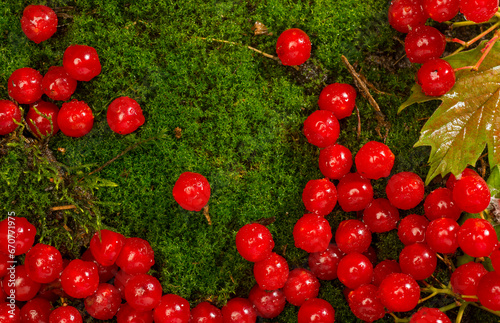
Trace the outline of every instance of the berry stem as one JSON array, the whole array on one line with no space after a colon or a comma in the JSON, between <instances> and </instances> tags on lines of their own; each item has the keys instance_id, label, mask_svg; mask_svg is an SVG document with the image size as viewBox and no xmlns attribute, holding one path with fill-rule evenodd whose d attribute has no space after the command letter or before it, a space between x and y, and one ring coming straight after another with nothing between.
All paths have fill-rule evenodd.
<instances>
[{"instance_id":1,"label":"berry stem","mask_svg":"<svg viewBox=\"0 0 500 323\"><path fill-rule=\"evenodd\" d=\"M455 42L460 44L463 45L452 54L452 55L457 53L469 47L477 41L484 37L486 35L494 30L500 26L500 20L483 32L472 39L466 42L456 38L446 38L447 43L448 42ZM487 43L491 42L491 40Z\"/></svg>"},{"instance_id":2,"label":"berry stem","mask_svg":"<svg viewBox=\"0 0 500 323\"><path fill-rule=\"evenodd\" d=\"M473 302L470 302L471 305L475 306L491 313L495 315L500 317L500 311L494 311L483 306Z\"/></svg>"},{"instance_id":3,"label":"berry stem","mask_svg":"<svg viewBox=\"0 0 500 323\"><path fill-rule=\"evenodd\" d=\"M497 42L500 37L500 33L498 30L496 33L495 31L495 36L489 41L486 44L482 51L483 53L481 57L478 61L474 66L466 66L455 69L455 73L456 72L460 70L469 69L473 71L478 71L479 68L482 63L492 48L495 43Z\"/></svg>"},{"instance_id":4,"label":"berry stem","mask_svg":"<svg viewBox=\"0 0 500 323\"><path fill-rule=\"evenodd\" d=\"M409 319L407 318L401 318L397 317L394 313L390 312L389 314L394 318L394 322L397 323L405 323L409 322Z\"/></svg>"},{"instance_id":5,"label":"berry stem","mask_svg":"<svg viewBox=\"0 0 500 323\"><path fill-rule=\"evenodd\" d=\"M447 305L440 308L439 309L440 311L445 312L449 310L453 309L459 306L459 304L460 303L455 302L451 303Z\"/></svg>"},{"instance_id":6,"label":"berry stem","mask_svg":"<svg viewBox=\"0 0 500 323\"><path fill-rule=\"evenodd\" d=\"M464 302L460 307L458 312L457 317L455 322L458 323L460 323L462 319L465 309L469 303L468 302Z\"/></svg>"},{"instance_id":7,"label":"berry stem","mask_svg":"<svg viewBox=\"0 0 500 323\"><path fill-rule=\"evenodd\" d=\"M435 296L439 294L438 292L433 292L433 293L424 298L421 298L418 302L419 304L424 302ZM423 289L422 290L423 292Z\"/></svg>"}]
</instances>

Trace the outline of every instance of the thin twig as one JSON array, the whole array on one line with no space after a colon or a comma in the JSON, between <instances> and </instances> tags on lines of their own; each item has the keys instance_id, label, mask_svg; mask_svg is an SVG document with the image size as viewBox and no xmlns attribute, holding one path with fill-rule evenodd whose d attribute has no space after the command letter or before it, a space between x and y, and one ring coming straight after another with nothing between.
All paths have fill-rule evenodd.
<instances>
[{"instance_id":1,"label":"thin twig","mask_svg":"<svg viewBox=\"0 0 500 323\"><path fill-rule=\"evenodd\" d=\"M78 208L74 205L65 205L63 206L57 206L50 208L51 211L55 211L66 210L74 209Z\"/></svg>"},{"instance_id":2,"label":"thin twig","mask_svg":"<svg viewBox=\"0 0 500 323\"><path fill-rule=\"evenodd\" d=\"M279 58L276 56L271 55L261 51L253 47L244 45L238 43L225 40L216 39L212 38L200 37L194 37L196 38L204 40L209 40L224 43L234 45L242 46L254 51L266 57L270 58L274 60L279 61Z\"/></svg>"},{"instance_id":3,"label":"thin twig","mask_svg":"<svg viewBox=\"0 0 500 323\"><path fill-rule=\"evenodd\" d=\"M359 140L361 136L361 121L360 114L359 110L357 106L355 106L357 114L358 123L357 128L357 139Z\"/></svg>"}]
</instances>

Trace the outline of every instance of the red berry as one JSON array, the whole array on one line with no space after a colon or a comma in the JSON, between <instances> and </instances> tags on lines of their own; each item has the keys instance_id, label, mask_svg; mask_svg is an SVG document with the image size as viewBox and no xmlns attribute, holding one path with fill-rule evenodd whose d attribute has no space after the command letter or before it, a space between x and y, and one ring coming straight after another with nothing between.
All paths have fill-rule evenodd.
<instances>
[{"instance_id":1,"label":"red berry","mask_svg":"<svg viewBox=\"0 0 500 323\"><path fill-rule=\"evenodd\" d=\"M274 290L282 288L285 284L288 278L289 274L289 267L287 261L281 256L273 252L270 256L263 260L255 263L253 269L254 276L256 281L261 288L265 290Z\"/></svg>"},{"instance_id":2,"label":"red berry","mask_svg":"<svg viewBox=\"0 0 500 323\"><path fill-rule=\"evenodd\" d=\"M340 133L340 127L339 123L337 119L332 112L325 110L317 110L308 116L304 122L303 132L305 136L309 143L316 146L320 148L324 148L334 144L338 138Z\"/></svg>"},{"instance_id":3,"label":"red berry","mask_svg":"<svg viewBox=\"0 0 500 323\"><path fill-rule=\"evenodd\" d=\"M210 197L210 191L211 193L210 185L206 178L201 174L190 172L185 172L180 175L173 188L173 196L176 202L183 208L189 211L199 211L207 204Z\"/></svg>"},{"instance_id":4,"label":"red berry","mask_svg":"<svg viewBox=\"0 0 500 323\"><path fill-rule=\"evenodd\" d=\"M12 281L12 272L10 275L6 275L3 279L3 288L6 293L18 301L26 301L30 300L35 297L39 290L40 290L41 284L32 280L29 276L24 265L17 265L13 273L16 280Z\"/></svg>"},{"instance_id":5,"label":"red berry","mask_svg":"<svg viewBox=\"0 0 500 323\"><path fill-rule=\"evenodd\" d=\"M257 314L255 309L252 304L248 299L244 298L240 298L236 297L228 301L222 308L223 323L252 323L256 322Z\"/></svg>"},{"instance_id":6,"label":"red berry","mask_svg":"<svg viewBox=\"0 0 500 323\"><path fill-rule=\"evenodd\" d=\"M14 120L21 124L22 115L21 111L17 105L13 102L9 100L0 100L0 135L6 135L14 131L18 126L14 121Z\"/></svg>"},{"instance_id":7,"label":"red berry","mask_svg":"<svg viewBox=\"0 0 500 323\"><path fill-rule=\"evenodd\" d=\"M381 283L378 289L377 295L381 302L389 311L400 312L406 312L412 310L417 306L420 296L420 288L417 282L410 275L402 273L393 273L386 277Z\"/></svg>"},{"instance_id":8,"label":"red berry","mask_svg":"<svg viewBox=\"0 0 500 323\"><path fill-rule=\"evenodd\" d=\"M446 40L443 34L435 28L428 26L418 26L408 33L405 39L405 51L410 62L422 64L430 60L440 58L444 51L446 46Z\"/></svg>"},{"instance_id":9,"label":"red berry","mask_svg":"<svg viewBox=\"0 0 500 323\"><path fill-rule=\"evenodd\" d=\"M393 206L397 207L399 209L408 210L415 207L423 200L424 194L424 183L420 177L416 174L411 172L401 172L392 176L387 183L386 190L387 197Z\"/></svg>"},{"instance_id":10,"label":"red berry","mask_svg":"<svg viewBox=\"0 0 500 323\"><path fill-rule=\"evenodd\" d=\"M461 178L467 176L475 176L480 177L480 176L477 172L472 169L468 168L466 168L456 177L451 173L450 173L448 178L446 182L446 188L447 188L452 191L457 180L457 177L460 179Z\"/></svg>"},{"instance_id":11,"label":"red berry","mask_svg":"<svg viewBox=\"0 0 500 323\"><path fill-rule=\"evenodd\" d=\"M396 229L398 222L400 218L398 209L391 204L388 199L382 198L378 198L380 199L375 199L364 209L363 214L363 221L368 227L371 232L379 233L386 232Z\"/></svg>"},{"instance_id":12,"label":"red berry","mask_svg":"<svg viewBox=\"0 0 500 323\"><path fill-rule=\"evenodd\" d=\"M311 52L311 43L309 38L307 34L303 31L297 28L292 28L284 31L278 38L276 46L276 51L279 58L283 65L292 66L301 65L309 59Z\"/></svg>"},{"instance_id":13,"label":"red berry","mask_svg":"<svg viewBox=\"0 0 500 323\"><path fill-rule=\"evenodd\" d=\"M189 323L222 323L223 321L222 314L221 310L216 307L208 302L201 302L191 310L191 317Z\"/></svg>"},{"instance_id":14,"label":"red berry","mask_svg":"<svg viewBox=\"0 0 500 323\"><path fill-rule=\"evenodd\" d=\"M130 274L144 274L148 272L155 262L154 257L154 252L150 245L146 240L135 237L127 238L116 260L116 264L124 271Z\"/></svg>"},{"instance_id":15,"label":"red berry","mask_svg":"<svg viewBox=\"0 0 500 323\"><path fill-rule=\"evenodd\" d=\"M8 255L2 252L0 252L0 278L3 278L8 272L8 268L10 265L9 260L10 260ZM0 289L1 291L1 287Z\"/></svg>"},{"instance_id":16,"label":"red berry","mask_svg":"<svg viewBox=\"0 0 500 323\"><path fill-rule=\"evenodd\" d=\"M357 172L362 176L369 179L378 179L384 177L388 177L394 164L395 157L394 155L388 146L382 143L374 141L370 141L363 145L356 155L355 157L355 161Z\"/></svg>"},{"instance_id":17,"label":"red berry","mask_svg":"<svg viewBox=\"0 0 500 323\"><path fill-rule=\"evenodd\" d=\"M308 259L308 264L311 271L318 279L325 280L332 280L337 278L337 272L338 264L340 260L345 254L338 248L336 244L330 243L327 249L323 251L314 253L310 253Z\"/></svg>"},{"instance_id":18,"label":"red berry","mask_svg":"<svg viewBox=\"0 0 500 323\"><path fill-rule=\"evenodd\" d=\"M337 186L337 192L338 202L344 212L355 211L362 211L373 199L373 188L369 179L363 177L357 173L349 173L342 177Z\"/></svg>"},{"instance_id":19,"label":"red berry","mask_svg":"<svg viewBox=\"0 0 500 323\"><path fill-rule=\"evenodd\" d=\"M11 75L8 80L8 92L10 97L16 101L21 104L30 104L35 102L39 100L43 94L42 85L42 76L36 69L26 67L15 70Z\"/></svg>"},{"instance_id":20,"label":"red berry","mask_svg":"<svg viewBox=\"0 0 500 323\"><path fill-rule=\"evenodd\" d=\"M49 323L49 318L51 311L52 306L48 300L41 298L37 297L30 300L21 308L20 312L21 322L26 323ZM1 320L0 321L5 322Z\"/></svg>"},{"instance_id":21,"label":"red berry","mask_svg":"<svg viewBox=\"0 0 500 323\"><path fill-rule=\"evenodd\" d=\"M296 268L290 272L288 279L284 287L283 286L283 291L287 301L291 304L297 306L301 306L306 300L317 297L319 292L320 284L317 278L308 270L301 268Z\"/></svg>"},{"instance_id":22,"label":"red berry","mask_svg":"<svg viewBox=\"0 0 500 323\"><path fill-rule=\"evenodd\" d=\"M185 299L177 295L173 294L166 294L162 296L159 305L155 307L154 312L154 322L159 323L175 322L178 323L188 323L190 318L190 309L189 302Z\"/></svg>"},{"instance_id":23,"label":"red berry","mask_svg":"<svg viewBox=\"0 0 500 323\"><path fill-rule=\"evenodd\" d=\"M19 255L26 253L33 245L36 233L37 232L35 226L30 223L25 217L8 217L0 222L0 252L10 255L12 254ZM9 238L12 238L14 235L14 243L9 243Z\"/></svg>"},{"instance_id":24,"label":"red berry","mask_svg":"<svg viewBox=\"0 0 500 323\"><path fill-rule=\"evenodd\" d=\"M453 67L445 60L437 58L425 62L420 68L417 73L417 82L421 87L423 93L428 96L442 96L452 89L455 83L455 73Z\"/></svg>"},{"instance_id":25,"label":"red berry","mask_svg":"<svg viewBox=\"0 0 500 323\"><path fill-rule=\"evenodd\" d=\"M101 70L101 66L97 51L93 47L85 45L70 45L65 51L63 57L63 66L67 73L77 81L89 81L96 76L100 74Z\"/></svg>"},{"instance_id":26,"label":"red berry","mask_svg":"<svg viewBox=\"0 0 500 323\"><path fill-rule=\"evenodd\" d=\"M398 236L401 242L405 245L409 245L418 242L424 242L426 229L429 223L429 222L424 216L420 216L415 214L410 214L402 219L398 227Z\"/></svg>"},{"instance_id":27,"label":"red berry","mask_svg":"<svg viewBox=\"0 0 500 323\"><path fill-rule=\"evenodd\" d=\"M119 309L121 304L121 300L120 293L116 287L110 284L104 283L98 285L98 287L95 293L85 298L84 302L86 311L94 318L101 320L109 320L113 318Z\"/></svg>"},{"instance_id":28,"label":"red berry","mask_svg":"<svg viewBox=\"0 0 500 323\"><path fill-rule=\"evenodd\" d=\"M11 303L9 303L5 302L0 304L0 322L4 323L20 323L21 319L20 310L18 306L14 304L12 307Z\"/></svg>"},{"instance_id":29,"label":"red berry","mask_svg":"<svg viewBox=\"0 0 500 323\"><path fill-rule=\"evenodd\" d=\"M446 315L446 314L441 311L437 308L433 308L423 307L421 309L414 314L412 316L409 322L410 323L421 323L432 322L447 323L451 323L451 321Z\"/></svg>"},{"instance_id":30,"label":"red berry","mask_svg":"<svg viewBox=\"0 0 500 323\"><path fill-rule=\"evenodd\" d=\"M310 253L324 251L328 246L332 237L331 228L328 221L322 216L314 214L306 214L300 218L295 225L293 231L295 246L304 250Z\"/></svg>"},{"instance_id":31,"label":"red berry","mask_svg":"<svg viewBox=\"0 0 500 323\"><path fill-rule=\"evenodd\" d=\"M42 84L43 92L50 98L54 100L59 100L64 101L68 100L72 96L76 89L77 85L77 80L71 77L62 66L51 66L47 72L44 76L42 80Z\"/></svg>"},{"instance_id":32,"label":"red berry","mask_svg":"<svg viewBox=\"0 0 500 323\"><path fill-rule=\"evenodd\" d=\"M469 301L474 301L478 300L473 297L477 295L479 282L481 278L488 272L481 263L476 263L472 261L461 265L454 270L451 275L450 279L450 283L452 288L455 293L462 295L473 296L464 298L464 300Z\"/></svg>"},{"instance_id":33,"label":"red berry","mask_svg":"<svg viewBox=\"0 0 500 323\"><path fill-rule=\"evenodd\" d=\"M109 106L107 112L107 122L111 129L115 132L123 135L131 133L138 129L145 121L140 105L135 100L125 96L115 99Z\"/></svg>"},{"instance_id":34,"label":"red berry","mask_svg":"<svg viewBox=\"0 0 500 323\"><path fill-rule=\"evenodd\" d=\"M48 102L42 100L30 105L26 118L27 123L30 129L36 136L40 138L46 136L55 134L59 131L59 127L57 121L57 117L59 112L59 108L55 104Z\"/></svg>"},{"instance_id":35,"label":"red berry","mask_svg":"<svg viewBox=\"0 0 500 323\"><path fill-rule=\"evenodd\" d=\"M37 44L50 38L57 30L58 19L54 11L49 7L42 5L28 5L23 12L23 16L21 19L21 27L27 38L33 41Z\"/></svg>"},{"instance_id":36,"label":"red berry","mask_svg":"<svg viewBox=\"0 0 500 323\"><path fill-rule=\"evenodd\" d=\"M349 172L353 164L352 155L349 149L344 146L338 144L334 144L321 150L320 149L319 162L319 168L322 174L326 177L332 179L340 179Z\"/></svg>"},{"instance_id":37,"label":"red berry","mask_svg":"<svg viewBox=\"0 0 500 323\"><path fill-rule=\"evenodd\" d=\"M257 311L257 315L267 319L273 318L279 315L283 310L286 304L285 294L280 290L281 289L268 291L261 289L256 283L249 293L248 298L252 303Z\"/></svg>"},{"instance_id":38,"label":"red berry","mask_svg":"<svg viewBox=\"0 0 500 323\"><path fill-rule=\"evenodd\" d=\"M388 12L388 17L389 23L392 27L398 31L403 33L407 33L416 27L422 25L424 25L428 17L424 11L421 4L421 0L392 0Z\"/></svg>"},{"instance_id":39,"label":"red berry","mask_svg":"<svg viewBox=\"0 0 500 323\"><path fill-rule=\"evenodd\" d=\"M440 253L449 254L454 253L458 247L458 235L459 227L458 223L454 220L449 218L440 218L434 220L430 222L426 230L425 236L426 242L430 248L436 252Z\"/></svg>"},{"instance_id":40,"label":"red berry","mask_svg":"<svg viewBox=\"0 0 500 323\"><path fill-rule=\"evenodd\" d=\"M437 258L435 252L431 249L424 243L413 243L415 244L408 245L404 247L399 256L399 264L402 272L410 275L416 280L423 280L431 276L434 272L436 268L437 264Z\"/></svg>"},{"instance_id":41,"label":"red berry","mask_svg":"<svg viewBox=\"0 0 500 323\"><path fill-rule=\"evenodd\" d=\"M257 262L266 259L270 255L275 244L270 231L264 225L256 223L251 223L243 226L236 235L236 247L241 256L245 259L252 262Z\"/></svg>"},{"instance_id":42,"label":"red berry","mask_svg":"<svg viewBox=\"0 0 500 323\"><path fill-rule=\"evenodd\" d=\"M424 12L434 20L438 22L442 22L450 20L458 14L459 10L459 4L460 0L424 0L422 1Z\"/></svg>"},{"instance_id":43,"label":"red berry","mask_svg":"<svg viewBox=\"0 0 500 323\"><path fill-rule=\"evenodd\" d=\"M489 256L496 246L498 242L497 233L489 221L483 219L473 218L469 218L463 223L458 232L458 243L463 252L472 257L485 257Z\"/></svg>"},{"instance_id":44,"label":"red berry","mask_svg":"<svg viewBox=\"0 0 500 323\"><path fill-rule=\"evenodd\" d=\"M328 214L332 212L337 202L337 191L334 184L326 178L323 179L311 180L307 182L302 194L302 200L307 210L312 213L323 216Z\"/></svg>"},{"instance_id":45,"label":"red berry","mask_svg":"<svg viewBox=\"0 0 500 323\"><path fill-rule=\"evenodd\" d=\"M496 271L500 271L500 251L498 248L491 253L489 257L491 261L493 269Z\"/></svg>"},{"instance_id":46,"label":"red berry","mask_svg":"<svg viewBox=\"0 0 500 323\"><path fill-rule=\"evenodd\" d=\"M313 298L304 302L299 309L298 314L298 323L309 323L313 322L324 323L331 323L335 322L335 311L332 305L326 301L322 299L317 298Z\"/></svg>"},{"instance_id":47,"label":"red berry","mask_svg":"<svg viewBox=\"0 0 500 323\"><path fill-rule=\"evenodd\" d=\"M470 213L478 213L486 209L490 203L491 195L488 185L485 180L478 176L461 176L463 177L456 181L452 192L453 200L458 207L464 211Z\"/></svg>"},{"instance_id":48,"label":"red berry","mask_svg":"<svg viewBox=\"0 0 500 323\"><path fill-rule=\"evenodd\" d=\"M348 303L354 315L358 318L366 322L372 322L381 318L385 315L385 311L384 306L380 301L377 296L377 287L371 284L366 284L348 293Z\"/></svg>"},{"instance_id":49,"label":"red berry","mask_svg":"<svg viewBox=\"0 0 500 323\"><path fill-rule=\"evenodd\" d=\"M481 304L485 307L491 310L496 311L500 311L500 275L496 271L492 271L487 273L480 278L477 290L477 295Z\"/></svg>"},{"instance_id":50,"label":"red berry","mask_svg":"<svg viewBox=\"0 0 500 323\"><path fill-rule=\"evenodd\" d=\"M52 311L49 317L49 322L52 323L82 323L83 321L82 317L80 313L75 307L71 306L62 306L57 308Z\"/></svg>"},{"instance_id":51,"label":"red berry","mask_svg":"<svg viewBox=\"0 0 500 323\"><path fill-rule=\"evenodd\" d=\"M337 274L340 282L346 286L351 289L356 289L362 285L367 284L371 282L373 277L373 266L367 257L357 252L353 252L346 255L341 259L338 265Z\"/></svg>"},{"instance_id":52,"label":"red berry","mask_svg":"<svg viewBox=\"0 0 500 323\"><path fill-rule=\"evenodd\" d=\"M61 254L56 248L48 245L39 243L34 246L26 253L25 262L26 269L29 276L33 281L40 283L50 283L58 278L63 269L63 263Z\"/></svg>"},{"instance_id":53,"label":"red berry","mask_svg":"<svg viewBox=\"0 0 500 323\"><path fill-rule=\"evenodd\" d=\"M382 261L376 265L373 271L373 277L372 284L378 287L384 278L393 273L401 273L401 269L399 264L398 262L394 260L389 260L387 259Z\"/></svg>"},{"instance_id":54,"label":"red berry","mask_svg":"<svg viewBox=\"0 0 500 323\"><path fill-rule=\"evenodd\" d=\"M125 287L125 298L128 304L139 311L149 311L154 309L160 302L162 294L162 287L157 278L146 274L139 274L129 279Z\"/></svg>"},{"instance_id":55,"label":"red berry","mask_svg":"<svg viewBox=\"0 0 500 323\"><path fill-rule=\"evenodd\" d=\"M84 101L73 100L70 102L63 103L58 115L57 120L58 125L60 129L66 136L75 137L81 137L85 135L90 132L93 126L94 121L94 117L91 109Z\"/></svg>"},{"instance_id":56,"label":"red berry","mask_svg":"<svg viewBox=\"0 0 500 323\"><path fill-rule=\"evenodd\" d=\"M362 222L358 220L352 219L341 221L338 227L335 234L335 240L338 247L341 251L347 254L354 252L361 253L365 252L370 245L372 240L372 236L370 231L366 225Z\"/></svg>"},{"instance_id":57,"label":"red berry","mask_svg":"<svg viewBox=\"0 0 500 323\"><path fill-rule=\"evenodd\" d=\"M430 193L425 199L424 204L424 208L426 217L431 221L440 218L448 218L457 221L461 215L462 211L456 204L453 200L452 195L452 191L447 188L438 188Z\"/></svg>"},{"instance_id":58,"label":"red berry","mask_svg":"<svg viewBox=\"0 0 500 323\"><path fill-rule=\"evenodd\" d=\"M498 10L499 4L499 0L460 0L460 12L464 15L466 19L472 21L476 23L480 23L485 22L492 18Z\"/></svg>"},{"instance_id":59,"label":"red berry","mask_svg":"<svg viewBox=\"0 0 500 323\"><path fill-rule=\"evenodd\" d=\"M128 303L123 303L118 311L116 315L117 323L153 323L153 311L139 311L130 306ZM194 321L191 323L200 323L202 322ZM205 323L212 323L210 320Z\"/></svg>"},{"instance_id":60,"label":"red berry","mask_svg":"<svg viewBox=\"0 0 500 323\"><path fill-rule=\"evenodd\" d=\"M129 280L133 277L137 275L138 274L129 274L122 270L119 270L116 274L113 283L114 285L120 292L122 299L125 299L125 287Z\"/></svg>"},{"instance_id":61,"label":"red berry","mask_svg":"<svg viewBox=\"0 0 500 323\"><path fill-rule=\"evenodd\" d=\"M335 83L327 86L321 91L318 102L319 108L322 110L328 110L332 112L338 120L342 119L351 115L353 110L355 106L357 93L355 89L351 85L342 83Z\"/></svg>"},{"instance_id":62,"label":"red berry","mask_svg":"<svg viewBox=\"0 0 500 323\"><path fill-rule=\"evenodd\" d=\"M99 282L102 283L108 282L110 280L115 277L119 269L117 265L115 264L108 266L104 266L97 262L92 253L90 249L87 249L82 255L79 259L86 261L94 262L98 268Z\"/></svg>"},{"instance_id":63,"label":"red berry","mask_svg":"<svg viewBox=\"0 0 500 323\"><path fill-rule=\"evenodd\" d=\"M74 298L84 298L93 294L94 294L98 287L99 281L97 266L92 262L83 261L79 259L76 259L71 261L61 274L61 281L62 287L65 293Z\"/></svg>"},{"instance_id":64,"label":"red berry","mask_svg":"<svg viewBox=\"0 0 500 323\"><path fill-rule=\"evenodd\" d=\"M125 242L125 238L122 234L108 230L104 229L95 233L92 238L90 242L90 250L95 259L99 263L103 266L110 266L114 264Z\"/></svg>"}]
</instances>

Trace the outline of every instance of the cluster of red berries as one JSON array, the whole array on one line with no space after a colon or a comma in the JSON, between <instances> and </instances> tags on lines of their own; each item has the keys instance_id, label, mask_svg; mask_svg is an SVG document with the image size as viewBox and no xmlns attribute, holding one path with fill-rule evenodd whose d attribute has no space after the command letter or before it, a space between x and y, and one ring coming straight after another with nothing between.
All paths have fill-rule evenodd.
<instances>
[{"instance_id":1,"label":"cluster of red berries","mask_svg":"<svg viewBox=\"0 0 500 323\"><path fill-rule=\"evenodd\" d=\"M66 101L70 99L77 87L77 81L89 81L101 73L101 66L96 48L85 45L71 45L64 52L62 66L51 66L44 76L37 70L27 67L19 68L12 73L8 80L8 94L15 102L8 100L0 100L0 135L5 135L14 131L22 121L23 117L18 104L26 104L30 106L26 116L26 121L29 128L34 135L40 138L56 134L60 130L66 135L72 137L80 137L90 132L94 122L94 116L90 107L83 101L73 100L63 103L60 110L56 104L41 99L44 94L52 101ZM107 120L110 127L113 131L122 134L127 134L134 131L143 124L145 120L140 106L136 101L128 97L119 97L109 105L107 113ZM22 28L28 38L38 43L48 39L57 31L57 17L53 10L43 5L30 5L25 8L21 22Z\"/></svg>"},{"instance_id":2,"label":"cluster of red berries","mask_svg":"<svg viewBox=\"0 0 500 323\"><path fill-rule=\"evenodd\" d=\"M468 0L451 0L447 1L435 0L393 0L390 5L388 15L390 25L395 29L403 33L407 33L405 40L405 51L410 62L422 64L417 74L417 82L421 87L423 94L430 96L441 96L448 92L455 85L455 71L448 62L440 58L445 49L447 40L441 32L433 27L424 25L429 18L438 22L443 22L452 19L460 12L464 15L466 19L478 23L483 23L492 18L498 10L499 0L486 0L482 1Z\"/></svg>"}]
</instances>

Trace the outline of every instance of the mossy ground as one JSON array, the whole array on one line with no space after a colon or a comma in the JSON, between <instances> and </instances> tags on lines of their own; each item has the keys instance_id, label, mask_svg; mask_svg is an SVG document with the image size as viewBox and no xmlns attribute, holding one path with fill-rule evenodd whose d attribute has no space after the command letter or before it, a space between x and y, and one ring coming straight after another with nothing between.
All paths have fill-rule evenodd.
<instances>
[{"instance_id":1,"label":"mossy ground","mask_svg":"<svg viewBox=\"0 0 500 323\"><path fill-rule=\"evenodd\" d=\"M165 293L176 293L188 299L192 306L207 299L220 306L233 296L245 297L254 283L251 264L240 257L234 245L235 233L244 224L266 218L276 218L269 226L276 244L275 251L285 256L291 268L307 266L307 253L294 247L292 232L294 224L305 211L301 199L302 190L308 180L322 177L317 165L319 150L307 143L301 131L304 119L316 109L319 92L327 84L335 82L354 83L340 58L344 54L377 88L390 94L373 94L391 126L385 139L379 136L373 107L359 95L357 103L361 118L361 136L356 136L357 119L355 115L342 121L339 142L355 153L369 140L385 141L397 156L393 172L413 171L425 178L429 149L412 147L425 120L435 108L432 104L416 106L397 116L397 108L409 93L416 68L398 60L404 53L386 19L388 2L375 0L305 1L40 1L58 11L60 18L58 32L50 39L38 45L28 40L21 31L19 20L28 1L2 1L0 21L0 98L7 99L7 79L16 68L32 67L44 74L51 65L62 65L63 52L70 44L85 44L97 48L102 65L102 73L90 82L79 82L74 98L86 101L95 113L94 130L82 138L69 138L60 133L49 141L48 147L62 165L46 162L42 146L20 143L15 138L3 139L0 166L2 217L13 211L34 221L44 242L65 247L69 255L76 256L87 246L89 236L99 227L108 227L127 235L147 239L155 251L154 273L160 279ZM308 70L295 71L246 48L250 46L274 55L276 39L283 30L292 27L301 28L311 37L313 48ZM206 176L213 188L209 208L212 225L199 213L182 210L173 200L171 192L176 179L184 171L198 172ZM138 100L147 121L137 132L124 136L113 133L106 123L106 109L111 100L124 95ZM322 282L320 297L330 301L336 310L336 322L356 321L343 298L341 283ZM396 259L402 247L394 233L374 235L380 258ZM151 137L158 138L139 145L97 173L87 175L129 147ZM298 308L289 305L274 322L295 322ZM344 213L337 208L328 218L333 228L343 219L356 217L356 213ZM251 29L255 21L263 22L272 34L256 36ZM386 180L374 181L377 196L383 197ZM50 207L75 204L76 209L51 212ZM238 44L223 43L209 39L227 40Z\"/></svg>"}]
</instances>

